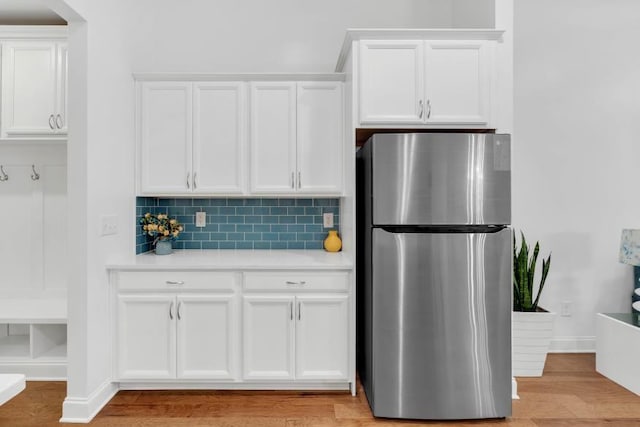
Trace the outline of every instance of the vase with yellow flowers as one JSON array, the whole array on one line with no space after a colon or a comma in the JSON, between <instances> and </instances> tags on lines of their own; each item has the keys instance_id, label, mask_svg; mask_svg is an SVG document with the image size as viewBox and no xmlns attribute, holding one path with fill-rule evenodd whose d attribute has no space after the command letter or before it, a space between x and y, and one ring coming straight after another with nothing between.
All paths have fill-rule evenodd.
<instances>
[{"instance_id":1,"label":"vase with yellow flowers","mask_svg":"<svg viewBox=\"0 0 640 427\"><path fill-rule=\"evenodd\" d=\"M183 230L183 226L175 219L171 218L166 214L158 214L146 213L140 220L144 234L154 238L153 243L156 255L166 255L172 253L172 247L171 242L176 239Z\"/></svg>"}]
</instances>

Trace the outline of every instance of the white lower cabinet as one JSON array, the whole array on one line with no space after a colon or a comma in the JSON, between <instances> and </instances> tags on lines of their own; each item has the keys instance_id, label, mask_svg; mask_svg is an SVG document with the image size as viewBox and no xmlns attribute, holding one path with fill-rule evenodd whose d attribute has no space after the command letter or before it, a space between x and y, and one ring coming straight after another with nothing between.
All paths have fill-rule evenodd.
<instances>
[{"instance_id":1,"label":"white lower cabinet","mask_svg":"<svg viewBox=\"0 0 640 427\"><path fill-rule=\"evenodd\" d=\"M118 375L121 380L205 379L228 380L235 378L235 322L236 312L234 295L222 295L192 294L182 295L120 294L118 298L118 326L117 330L118 356Z\"/></svg>"},{"instance_id":2,"label":"white lower cabinet","mask_svg":"<svg viewBox=\"0 0 640 427\"><path fill-rule=\"evenodd\" d=\"M344 380L348 378L348 295L314 295L284 296L258 295L244 296L244 380L294 379L299 380Z\"/></svg>"}]
</instances>

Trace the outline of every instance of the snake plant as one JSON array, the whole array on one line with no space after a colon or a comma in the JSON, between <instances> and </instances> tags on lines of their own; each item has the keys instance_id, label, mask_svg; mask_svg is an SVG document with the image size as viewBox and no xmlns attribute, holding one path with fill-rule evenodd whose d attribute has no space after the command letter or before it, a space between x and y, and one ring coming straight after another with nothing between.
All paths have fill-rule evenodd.
<instances>
[{"instance_id":1,"label":"snake plant","mask_svg":"<svg viewBox=\"0 0 640 427\"><path fill-rule=\"evenodd\" d=\"M514 254L514 261L513 265L514 271L513 287L514 285L513 298L513 310L530 312L537 311L539 299L545 284L549 270L551 255L542 261L542 271L540 281L535 299L533 301L535 271L540 247L537 241L530 257L529 252L530 248L527 244L523 233L521 231L521 247L517 249L515 233L513 238L514 242L513 248Z\"/></svg>"}]
</instances>

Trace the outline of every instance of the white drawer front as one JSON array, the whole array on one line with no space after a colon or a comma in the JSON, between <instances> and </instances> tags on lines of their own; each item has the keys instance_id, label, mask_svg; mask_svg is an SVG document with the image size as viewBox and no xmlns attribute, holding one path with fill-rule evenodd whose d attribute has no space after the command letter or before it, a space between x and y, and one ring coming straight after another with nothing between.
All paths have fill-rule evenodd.
<instances>
[{"instance_id":1,"label":"white drawer front","mask_svg":"<svg viewBox=\"0 0 640 427\"><path fill-rule=\"evenodd\" d=\"M193 289L212 290L234 290L236 283L238 283L239 273L207 272L165 271L160 272L120 272L118 280L118 288L122 290L140 290L185 289L189 290Z\"/></svg>"},{"instance_id":2,"label":"white drawer front","mask_svg":"<svg viewBox=\"0 0 640 427\"><path fill-rule=\"evenodd\" d=\"M265 273L244 273L244 289L260 291L267 290L305 290L348 291L348 273L311 273L302 271L298 273L294 272Z\"/></svg>"}]
</instances>

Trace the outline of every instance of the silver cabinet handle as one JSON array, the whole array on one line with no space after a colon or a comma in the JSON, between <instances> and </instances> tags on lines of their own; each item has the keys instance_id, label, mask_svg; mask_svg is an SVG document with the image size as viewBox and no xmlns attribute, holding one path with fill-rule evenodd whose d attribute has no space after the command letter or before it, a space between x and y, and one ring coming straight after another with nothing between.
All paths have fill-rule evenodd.
<instances>
[{"instance_id":1,"label":"silver cabinet handle","mask_svg":"<svg viewBox=\"0 0 640 427\"><path fill-rule=\"evenodd\" d=\"M302 188L301 187L301 173L302 172L298 171L298 189Z\"/></svg>"},{"instance_id":2,"label":"silver cabinet handle","mask_svg":"<svg viewBox=\"0 0 640 427\"><path fill-rule=\"evenodd\" d=\"M431 114L431 107L430 100L427 100L427 119L429 119Z\"/></svg>"},{"instance_id":3,"label":"silver cabinet handle","mask_svg":"<svg viewBox=\"0 0 640 427\"><path fill-rule=\"evenodd\" d=\"M190 173L188 173L187 176L186 181L187 189L188 189L192 188L190 186Z\"/></svg>"},{"instance_id":4,"label":"silver cabinet handle","mask_svg":"<svg viewBox=\"0 0 640 427\"><path fill-rule=\"evenodd\" d=\"M173 310L174 302L172 301L170 305L169 312L169 316L172 321L174 318L173 314Z\"/></svg>"},{"instance_id":5,"label":"silver cabinet handle","mask_svg":"<svg viewBox=\"0 0 640 427\"><path fill-rule=\"evenodd\" d=\"M294 189L295 187L295 174L292 170L291 175L291 188Z\"/></svg>"},{"instance_id":6,"label":"silver cabinet handle","mask_svg":"<svg viewBox=\"0 0 640 427\"><path fill-rule=\"evenodd\" d=\"M301 320L301 304L302 303L298 302L298 320Z\"/></svg>"},{"instance_id":7,"label":"silver cabinet handle","mask_svg":"<svg viewBox=\"0 0 640 427\"><path fill-rule=\"evenodd\" d=\"M299 282L291 281L286 281L285 283L288 285L305 285L306 283L306 281L297 281Z\"/></svg>"},{"instance_id":8,"label":"silver cabinet handle","mask_svg":"<svg viewBox=\"0 0 640 427\"><path fill-rule=\"evenodd\" d=\"M6 173L3 168L3 165L0 165L0 182L3 182L9 180L9 176Z\"/></svg>"},{"instance_id":9,"label":"silver cabinet handle","mask_svg":"<svg viewBox=\"0 0 640 427\"><path fill-rule=\"evenodd\" d=\"M293 320L293 302L290 302L290 320Z\"/></svg>"},{"instance_id":10,"label":"silver cabinet handle","mask_svg":"<svg viewBox=\"0 0 640 427\"><path fill-rule=\"evenodd\" d=\"M180 285L178 286L184 285L184 281L166 281L165 283L168 285Z\"/></svg>"},{"instance_id":11,"label":"silver cabinet handle","mask_svg":"<svg viewBox=\"0 0 640 427\"><path fill-rule=\"evenodd\" d=\"M54 116L52 113L49 117L49 125L52 130L55 129L54 120Z\"/></svg>"},{"instance_id":12,"label":"silver cabinet handle","mask_svg":"<svg viewBox=\"0 0 640 427\"><path fill-rule=\"evenodd\" d=\"M197 172L194 172L193 177L193 188L194 190L197 189Z\"/></svg>"},{"instance_id":13,"label":"silver cabinet handle","mask_svg":"<svg viewBox=\"0 0 640 427\"><path fill-rule=\"evenodd\" d=\"M177 319L180 320L181 320L181 306L182 302L180 302L182 301L178 302L177 311Z\"/></svg>"},{"instance_id":14,"label":"silver cabinet handle","mask_svg":"<svg viewBox=\"0 0 640 427\"><path fill-rule=\"evenodd\" d=\"M63 125L63 123L62 118L60 114L57 114L55 119L55 123L58 129L62 129Z\"/></svg>"},{"instance_id":15,"label":"silver cabinet handle","mask_svg":"<svg viewBox=\"0 0 640 427\"><path fill-rule=\"evenodd\" d=\"M419 118L421 118L423 117L424 109L424 105L422 100L419 100L418 107L419 105L419 113L418 111Z\"/></svg>"}]
</instances>

